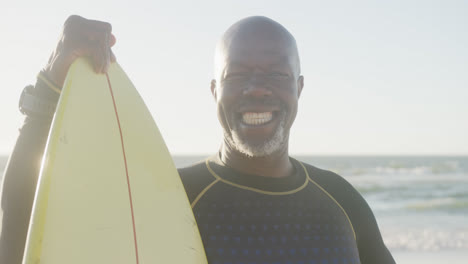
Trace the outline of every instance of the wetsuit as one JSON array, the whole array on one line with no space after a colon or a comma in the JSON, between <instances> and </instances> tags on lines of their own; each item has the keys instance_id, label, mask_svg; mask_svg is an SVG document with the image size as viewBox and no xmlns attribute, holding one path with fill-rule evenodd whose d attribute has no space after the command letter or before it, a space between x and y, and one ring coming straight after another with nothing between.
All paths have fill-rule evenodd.
<instances>
[{"instance_id":1,"label":"wetsuit","mask_svg":"<svg viewBox=\"0 0 468 264\"><path fill-rule=\"evenodd\" d=\"M208 259L210 264L318 264L385 263L395 263L383 243L374 217L369 207L362 197L351 185L338 175L291 159L295 169L294 175L281 178L270 178L253 175L246 175L224 165L216 155L203 162L179 170L185 188L196 218Z\"/></svg>"}]
</instances>

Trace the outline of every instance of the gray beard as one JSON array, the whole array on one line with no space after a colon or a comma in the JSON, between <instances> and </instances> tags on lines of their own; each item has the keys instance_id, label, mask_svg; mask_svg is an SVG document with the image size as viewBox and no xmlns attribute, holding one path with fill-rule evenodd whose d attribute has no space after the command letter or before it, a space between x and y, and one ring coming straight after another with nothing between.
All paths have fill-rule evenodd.
<instances>
[{"instance_id":1,"label":"gray beard","mask_svg":"<svg viewBox=\"0 0 468 264\"><path fill-rule=\"evenodd\" d=\"M254 145L243 139L238 133L236 128L232 129L229 133L224 130L225 138L232 147L241 153L249 157L263 157L268 156L278 151L285 145L287 140L285 130L285 114L282 114L280 124L278 128L272 137L264 142L263 143Z\"/></svg>"}]
</instances>

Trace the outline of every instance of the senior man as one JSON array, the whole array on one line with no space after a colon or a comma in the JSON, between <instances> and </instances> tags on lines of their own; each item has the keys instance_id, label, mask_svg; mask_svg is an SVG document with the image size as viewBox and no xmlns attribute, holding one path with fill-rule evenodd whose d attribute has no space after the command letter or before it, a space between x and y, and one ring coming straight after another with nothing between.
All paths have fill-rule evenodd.
<instances>
[{"instance_id":1,"label":"senior man","mask_svg":"<svg viewBox=\"0 0 468 264\"><path fill-rule=\"evenodd\" d=\"M297 113L300 95L304 86L304 78L301 74L299 55L295 39L290 32L277 22L265 17L248 17L237 22L226 31L216 48L215 61L215 78L211 82L211 92L216 102L218 118L223 129L224 137L219 152L202 162L179 170L198 225L209 263L266 263L323 264L346 263L378 264L396 263L384 244L373 213L363 198L348 182L338 175L291 158L288 151L289 133ZM43 154L51 116L39 109L28 114L5 174L2 193L3 224L0 245L0 263L20 263L24 246L39 168L37 164ZM69 67L76 57L86 56L92 59L96 72L104 72L115 58L110 48L116 42L108 23L72 16L66 21L59 44L41 73L35 86L30 92L40 100L54 104L59 94L50 88L62 86Z\"/></svg>"}]
</instances>

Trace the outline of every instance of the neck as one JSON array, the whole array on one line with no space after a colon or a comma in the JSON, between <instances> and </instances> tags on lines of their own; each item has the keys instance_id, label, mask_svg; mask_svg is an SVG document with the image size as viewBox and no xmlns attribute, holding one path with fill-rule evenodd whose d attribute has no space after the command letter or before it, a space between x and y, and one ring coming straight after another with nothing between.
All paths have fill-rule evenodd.
<instances>
[{"instance_id":1,"label":"neck","mask_svg":"<svg viewBox=\"0 0 468 264\"><path fill-rule=\"evenodd\" d=\"M289 158L288 151L288 145L283 149L268 156L262 157L249 157L239 152L231 147L225 142L224 142L220 150L219 157L221 162L230 167L238 171L248 174L277 178L289 176L294 173L294 168Z\"/></svg>"}]
</instances>

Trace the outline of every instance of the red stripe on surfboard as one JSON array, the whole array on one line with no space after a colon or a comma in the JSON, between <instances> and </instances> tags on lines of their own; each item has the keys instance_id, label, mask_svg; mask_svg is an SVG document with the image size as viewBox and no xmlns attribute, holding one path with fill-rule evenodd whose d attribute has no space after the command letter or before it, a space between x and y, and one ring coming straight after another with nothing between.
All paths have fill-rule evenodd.
<instances>
[{"instance_id":1,"label":"red stripe on surfboard","mask_svg":"<svg viewBox=\"0 0 468 264\"><path fill-rule=\"evenodd\" d=\"M133 207L133 203L129 177L128 170L126 155L125 150L123 136L118 113L115 100L111 83L108 75L106 72L106 75L113 103L119 130L121 142L123 156L124 160L126 175L128 191L130 204L132 221L134 238L135 251L136 255L136 264L139 264L139 259L137 242L136 229L134 213Z\"/></svg>"}]
</instances>

